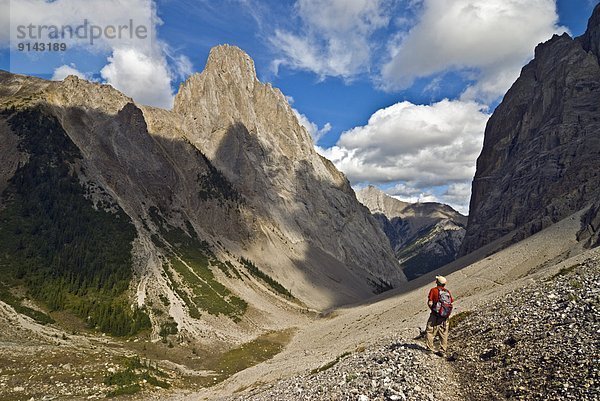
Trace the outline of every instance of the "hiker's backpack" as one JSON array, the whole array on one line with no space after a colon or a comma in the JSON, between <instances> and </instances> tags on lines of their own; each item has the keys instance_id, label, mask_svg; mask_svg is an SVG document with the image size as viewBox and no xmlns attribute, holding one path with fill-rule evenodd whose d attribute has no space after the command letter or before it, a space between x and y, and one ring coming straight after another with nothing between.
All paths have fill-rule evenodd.
<instances>
[{"instance_id":1,"label":"hiker's backpack","mask_svg":"<svg viewBox=\"0 0 600 401\"><path fill-rule=\"evenodd\" d=\"M434 313L440 317L444 318L448 318L452 311L453 307L452 302L452 298L448 290L442 288L438 288L438 300L433 307Z\"/></svg>"}]
</instances>

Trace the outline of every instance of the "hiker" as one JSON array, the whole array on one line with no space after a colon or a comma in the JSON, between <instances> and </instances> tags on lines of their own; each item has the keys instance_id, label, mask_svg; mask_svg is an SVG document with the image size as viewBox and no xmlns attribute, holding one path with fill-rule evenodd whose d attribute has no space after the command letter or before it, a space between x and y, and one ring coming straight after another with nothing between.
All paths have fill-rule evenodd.
<instances>
[{"instance_id":1,"label":"hiker","mask_svg":"<svg viewBox=\"0 0 600 401\"><path fill-rule=\"evenodd\" d=\"M448 318L452 310L452 305L453 299L450 293L445 287L447 280L444 276L436 276L436 286L430 290L428 297L428 305L431 311L426 327L426 346L429 351L434 352L434 339L438 334L440 338L440 351L436 353L441 356L446 356L447 350L449 326Z\"/></svg>"}]
</instances>

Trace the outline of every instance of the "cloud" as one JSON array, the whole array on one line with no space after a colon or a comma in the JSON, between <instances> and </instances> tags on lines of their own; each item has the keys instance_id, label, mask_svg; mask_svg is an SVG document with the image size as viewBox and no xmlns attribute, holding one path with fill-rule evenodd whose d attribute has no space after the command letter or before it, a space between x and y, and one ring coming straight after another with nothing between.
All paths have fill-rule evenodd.
<instances>
[{"instance_id":1,"label":"cloud","mask_svg":"<svg viewBox=\"0 0 600 401\"><path fill-rule=\"evenodd\" d=\"M475 102L451 101L446 99L431 105L416 105L406 101L379 110L370 117L367 125L354 128L342 134L336 146L322 151L342 169L353 183L362 181L379 182L408 181L431 185L440 185L450 181L459 181L473 178L475 162L481 148L485 124L489 116L485 107Z\"/></svg>"},{"instance_id":2,"label":"cloud","mask_svg":"<svg viewBox=\"0 0 600 401\"><path fill-rule=\"evenodd\" d=\"M468 200L468 194L463 190L469 186L474 174L476 161L482 146L484 129L489 116L486 106L472 101L445 100L429 105L416 105L405 101L377 111L370 118L367 125L354 128L343 133L335 146L328 149L317 148L320 153L334 162L338 169L345 173L352 184L369 183L381 184L396 183L392 193L407 200L422 199L437 199L463 209ZM447 187L445 192L438 196L431 193Z\"/></svg>"},{"instance_id":3,"label":"cloud","mask_svg":"<svg viewBox=\"0 0 600 401\"><path fill-rule=\"evenodd\" d=\"M283 56L273 61L273 67L276 71L281 64L294 69L312 71L321 77L334 76L350 79L355 75L369 70L373 45L369 39L373 33L389 24L389 2L382 0L297 0L295 11L301 22L301 29L296 33L277 28L269 41Z\"/></svg>"},{"instance_id":4,"label":"cloud","mask_svg":"<svg viewBox=\"0 0 600 401\"><path fill-rule=\"evenodd\" d=\"M31 0L12 1L10 5L11 26L10 33L13 37L18 33L17 26L34 26L33 34L40 34L37 27L50 26L60 27L62 33L62 26L71 27L63 31L67 34L62 42L67 43L69 51L65 52L63 57L68 63L55 68L49 61L47 69L54 68L52 79L61 79L70 74L86 78L90 77L76 70L69 56L78 57L88 54L102 57L106 56L106 64L99 71L103 80L132 98L138 103L166 108L172 107L173 99L172 81L184 79L192 73L192 64L186 56L178 53L156 35L157 29L163 22L158 16L155 2L151 0L62 0L47 1ZM72 28L76 31L81 26L88 27L80 32L88 32L84 40L70 34ZM103 34L91 41L92 26L103 29ZM49 35L50 29L41 30L45 35ZM44 59L35 64L43 65ZM144 28L138 31L138 27Z\"/></svg>"},{"instance_id":5,"label":"cloud","mask_svg":"<svg viewBox=\"0 0 600 401\"><path fill-rule=\"evenodd\" d=\"M314 143L318 143L318 142L324 135L330 131L332 127L329 122L325 123L320 129L317 124L309 120L307 116L301 113L296 109L292 107L292 110L298 120L299 124L303 126L309 133L312 136ZM288 101L291 105L293 102L293 98L288 97Z\"/></svg>"},{"instance_id":6,"label":"cloud","mask_svg":"<svg viewBox=\"0 0 600 401\"><path fill-rule=\"evenodd\" d=\"M100 75L106 82L134 99L137 103L169 109L173 106L174 97L172 82L178 79L185 79L193 73L193 65L187 56L180 54L175 54L168 44L156 39L152 43L152 47L144 49L129 46L113 48L111 55L107 59L107 64L100 70Z\"/></svg>"},{"instance_id":7,"label":"cloud","mask_svg":"<svg viewBox=\"0 0 600 401\"><path fill-rule=\"evenodd\" d=\"M296 109L292 107L292 111L296 117L298 121L298 123L306 129L312 137L315 144L326 134L332 129L332 125L328 122L324 124L320 129L317 124L309 120L307 116L301 113ZM291 107L294 104L295 100L292 96L286 96L286 100Z\"/></svg>"},{"instance_id":8,"label":"cloud","mask_svg":"<svg viewBox=\"0 0 600 401\"><path fill-rule=\"evenodd\" d=\"M471 182L454 183L450 184L445 192L441 196L440 198L442 202L453 206L456 210L465 215L467 215L469 210L469 205L471 194Z\"/></svg>"},{"instance_id":9,"label":"cloud","mask_svg":"<svg viewBox=\"0 0 600 401\"><path fill-rule=\"evenodd\" d=\"M64 65L60 66L55 69L51 80L57 81L61 81L65 78L70 75L74 75L82 79L90 79L89 75L79 71L74 64L68 65Z\"/></svg>"},{"instance_id":10,"label":"cloud","mask_svg":"<svg viewBox=\"0 0 600 401\"><path fill-rule=\"evenodd\" d=\"M410 186L404 183L398 183L390 188L385 189L384 192L389 195L397 199L402 201L411 203L424 202L441 202L441 200L431 192L424 192L423 189Z\"/></svg>"},{"instance_id":11,"label":"cloud","mask_svg":"<svg viewBox=\"0 0 600 401\"><path fill-rule=\"evenodd\" d=\"M112 55L108 59L109 63L101 69L100 74L105 81L137 101L146 104L166 108L171 108L173 103L173 96L171 86L171 75L164 59L160 56L153 58L133 48L113 49Z\"/></svg>"},{"instance_id":12,"label":"cloud","mask_svg":"<svg viewBox=\"0 0 600 401\"><path fill-rule=\"evenodd\" d=\"M428 202L445 203L432 193L420 192L412 196L391 195L392 197L407 203L421 203Z\"/></svg>"},{"instance_id":13,"label":"cloud","mask_svg":"<svg viewBox=\"0 0 600 401\"><path fill-rule=\"evenodd\" d=\"M558 17L554 0L454 0L450 1L424 0L422 13L419 22L406 33L401 33L389 45L389 60L383 67L381 73L381 85L387 90L398 90L407 88L418 78L435 76L451 70L470 71L474 82L464 93L463 99L478 99L490 101L504 94L518 75L523 63L532 57L535 45L548 39L554 33L564 32L565 28L557 26Z\"/></svg>"},{"instance_id":14,"label":"cloud","mask_svg":"<svg viewBox=\"0 0 600 401\"><path fill-rule=\"evenodd\" d=\"M61 42L67 43L69 49L82 48L92 52L101 52L108 51L117 45L122 46L128 46L147 49L152 46L153 34L153 28L162 22L157 15L154 3L150 0L87 0L83 2L79 0L58 0L50 1L28 0L10 1L10 36L13 40L22 32L26 32L28 39L38 39L42 41L50 37L53 31L50 27L56 27L61 35ZM129 26L130 20L133 27L142 26L145 31L145 35L138 35L128 29L118 29L119 26ZM92 25L103 32L92 40ZM110 35L105 35L103 30L110 26L115 28ZM18 30L19 25L26 28L22 31ZM98 33L96 29L94 36Z\"/></svg>"},{"instance_id":15,"label":"cloud","mask_svg":"<svg viewBox=\"0 0 600 401\"><path fill-rule=\"evenodd\" d=\"M180 79L184 79L193 74L193 65L190 59L186 55L180 54L176 54L174 50L166 43L161 41L159 42L160 48L165 56L168 63L170 74L172 79L178 78Z\"/></svg>"}]
</instances>

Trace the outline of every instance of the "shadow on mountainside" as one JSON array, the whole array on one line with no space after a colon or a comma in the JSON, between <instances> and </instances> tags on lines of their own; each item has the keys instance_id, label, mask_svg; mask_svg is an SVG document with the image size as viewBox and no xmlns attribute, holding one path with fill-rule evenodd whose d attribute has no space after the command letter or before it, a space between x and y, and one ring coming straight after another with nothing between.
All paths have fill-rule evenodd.
<instances>
[{"instance_id":1,"label":"shadow on mountainside","mask_svg":"<svg viewBox=\"0 0 600 401\"><path fill-rule=\"evenodd\" d=\"M241 122L228 127L223 135L214 156L215 163L248 200L254 214L253 236L255 258L283 281L292 283L292 291L320 308L337 306L366 299L372 296L376 290L388 284L367 271L383 271L395 268L380 260L369 259L368 255L377 255L377 247L384 248L384 244L374 246L368 238L360 240L368 233L353 234L354 227L373 226L373 234L377 235L374 221L368 219L366 211L355 199L352 191L345 178L332 176L332 182L323 182L308 162L293 163L289 158L276 155L260 143L255 133L251 132ZM351 256L358 255L365 265ZM264 226L272 226L273 230L266 231ZM391 250L387 260L391 260Z\"/></svg>"}]
</instances>

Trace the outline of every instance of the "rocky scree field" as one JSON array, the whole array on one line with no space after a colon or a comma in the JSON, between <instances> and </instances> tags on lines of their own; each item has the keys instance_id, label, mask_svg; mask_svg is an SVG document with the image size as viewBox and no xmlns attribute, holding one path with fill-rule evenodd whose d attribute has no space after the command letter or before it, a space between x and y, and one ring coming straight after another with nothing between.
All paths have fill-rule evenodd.
<instances>
[{"instance_id":1,"label":"rocky scree field","mask_svg":"<svg viewBox=\"0 0 600 401\"><path fill-rule=\"evenodd\" d=\"M397 337L382 339L379 343L344 354L312 371L271 385L266 385L250 390L243 396L231 397L226 400L357 400L361 401L378 400L573 400L591 401L600 399L599 381L600 377L600 327L598 315L600 304L600 258L596 256L562 269L555 274L542 279L530 280L525 285L471 311L464 311L451 317L450 355L446 360L425 350L422 338Z\"/></svg>"},{"instance_id":2,"label":"rocky scree field","mask_svg":"<svg viewBox=\"0 0 600 401\"><path fill-rule=\"evenodd\" d=\"M473 312L451 329L451 342L460 354L453 366L460 379L466 399L477 400L503 399L520 400L600 400L600 318L600 259L596 258L564 268L544 281L533 282L527 286L516 290Z\"/></svg>"}]
</instances>

